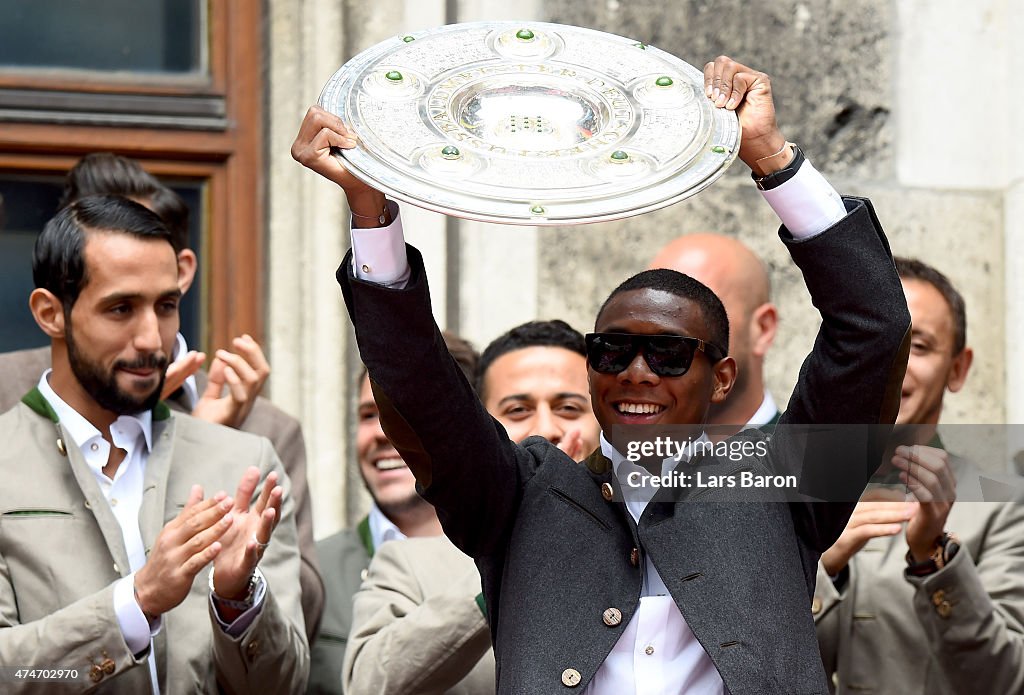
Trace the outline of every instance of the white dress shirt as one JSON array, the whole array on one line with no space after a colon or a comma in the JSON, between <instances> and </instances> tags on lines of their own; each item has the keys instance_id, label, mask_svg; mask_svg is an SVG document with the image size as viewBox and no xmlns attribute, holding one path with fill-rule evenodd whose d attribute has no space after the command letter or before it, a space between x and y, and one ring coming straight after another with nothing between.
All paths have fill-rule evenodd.
<instances>
[{"instance_id":1,"label":"white dress shirt","mask_svg":"<svg viewBox=\"0 0 1024 695\"><path fill-rule=\"evenodd\" d=\"M405 540L406 536L391 520L387 518L375 503L372 503L368 515L368 520L372 546L375 551L385 542L395 540Z\"/></svg>"},{"instance_id":2,"label":"white dress shirt","mask_svg":"<svg viewBox=\"0 0 1024 695\"><path fill-rule=\"evenodd\" d=\"M758 428L767 424L779 413L778 408L771 394L766 389L764 392L762 403L746 424L743 429Z\"/></svg>"},{"instance_id":3,"label":"white dress shirt","mask_svg":"<svg viewBox=\"0 0 1024 695\"><path fill-rule=\"evenodd\" d=\"M714 695L724 693L724 684L716 668L687 625L649 557L645 553L645 575L640 605L614 647L585 690L586 695L677 695L681 694ZM847 213L841 196L806 159L795 176L784 184L761 193L795 239L811 238L841 220ZM400 289L406 287L410 274L402 227L396 204L389 201L393 223L383 228L351 228L354 274L358 279ZM653 487L631 487L627 508L636 521L657 489ZM613 463L616 475L625 480L632 467L648 473L625 460L609 445L602 432L601 439L602 451ZM678 462L669 458L663 465L670 471Z\"/></svg>"}]
</instances>

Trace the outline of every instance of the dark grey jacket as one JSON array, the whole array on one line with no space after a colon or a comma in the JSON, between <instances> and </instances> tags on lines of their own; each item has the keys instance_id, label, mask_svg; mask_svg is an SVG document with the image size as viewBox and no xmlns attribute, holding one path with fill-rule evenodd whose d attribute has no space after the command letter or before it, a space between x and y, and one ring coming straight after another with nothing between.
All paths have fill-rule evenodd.
<instances>
[{"instance_id":1,"label":"dark grey jacket","mask_svg":"<svg viewBox=\"0 0 1024 695\"><path fill-rule=\"evenodd\" d=\"M810 492L837 481L856 489L839 504L734 502L712 493L687 501L685 492L662 489L635 525L619 500L607 502L600 487L614 478L608 460L595 455L584 465L572 465L556 447L536 437L517 446L485 411L447 351L432 317L422 257L410 247L411 281L402 291L353 280L350 253L337 272L388 436L425 488L424 496L436 506L448 537L478 561L497 658L498 693L522 695L571 692L587 685L622 633L639 603L643 571L630 561L634 547L649 555L688 624L719 671L730 694L827 693L810 610L817 558L839 535L865 482L879 461L882 443L876 438L824 439L800 478ZM821 235L794 241L785 229L779 231L803 275L824 322L781 423L839 423L865 425L894 422L909 343L909 315L885 238L867 200L846 199L849 214ZM729 464L712 459L695 462L711 470L778 469L787 438L782 428L772 437L768 459ZM601 617L610 606L622 611L621 623L609 628ZM562 681L568 668L582 677L570 686Z\"/></svg>"}]
</instances>

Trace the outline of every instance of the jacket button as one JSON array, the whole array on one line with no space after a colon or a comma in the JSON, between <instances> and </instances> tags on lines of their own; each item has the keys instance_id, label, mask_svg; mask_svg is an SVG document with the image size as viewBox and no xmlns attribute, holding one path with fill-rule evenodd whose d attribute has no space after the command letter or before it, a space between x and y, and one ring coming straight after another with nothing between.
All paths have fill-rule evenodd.
<instances>
[{"instance_id":1,"label":"jacket button","mask_svg":"<svg viewBox=\"0 0 1024 695\"><path fill-rule=\"evenodd\" d=\"M602 484L601 488L601 492L603 497L606 501L612 501L614 497L614 493L613 488L611 484L606 482Z\"/></svg>"},{"instance_id":2,"label":"jacket button","mask_svg":"<svg viewBox=\"0 0 1024 695\"><path fill-rule=\"evenodd\" d=\"M89 674L90 680L94 683L98 683L104 678L104 674L102 669L99 665L93 664L90 669Z\"/></svg>"},{"instance_id":3,"label":"jacket button","mask_svg":"<svg viewBox=\"0 0 1024 695\"><path fill-rule=\"evenodd\" d=\"M630 553L630 564L634 567L639 567L640 559L640 552L638 548L633 548Z\"/></svg>"},{"instance_id":4,"label":"jacket button","mask_svg":"<svg viewBox=\"0 0 1024 695\"><path fill-rule=\"evenodd\" d=\"M100 667L106 675L112 675L116 669L116 665L114 661L110 658L106 658L100 665Z\"/></svg>"},{"instance_id":5,"label":"jacket button","mask_svg":"<svg viewBox=\"0 0 1024 695\"><path fill-rule=\"evenodd\" d=\"M944 590L938 589L932 594L931 599L933 603L936 607L942 604L945 600L945 594Z\"/></svg>"},{"instance_id":6,"label":"jacket button","mask_svg":"<svg viewBox=\"0 0 1024 695\"><path fill-rule=\"evenodd\" d=\"M569 668L562 671L561 679L563 684L568 687L575 687L582 681L581 675L576 669Z\"/></svg>"},{"instance_id":7,"label":"jacket button","mask_svg":"<svg viewBox=\"0 0 1024 695\"><path fill-rule=\"evenodd\" d=\"M602 619L605 625L612 627L618 626L622 621L622 614L620 610L611 606L603 612Z\"/></svg>"},{"instance_id":8,"label":"jacket button","mask_svg":"<svg viewBox=\"0 0 1024 695\"><path fill-rule=\"evenodd\" d=\"M822 611L823 605L822 600L818 597L814 597L811 606L812 614L817 615Z\"/></svg>"},{"instance_id":9,"label":"jacket button","mask_svg":"<svg viewBox=\"0 0 1024 695\"><path fill-rule=\"evenodd\" d=\"M937 613L941 618L946 619L950 617L952 610L952 605L949 601L943 600L936 608Z\"/></svg>"},{"instance_id":10,"label":"jacket button","mask_svg":"<svg viewBox=\"0 0 1024 695\"><path fill-rule=\"evenodd\" d=\"M259 639L253 639L247 646L246 652L248 656L251 661L255 661L255 660L259 654Z\"/></svg>"}]
</instances>

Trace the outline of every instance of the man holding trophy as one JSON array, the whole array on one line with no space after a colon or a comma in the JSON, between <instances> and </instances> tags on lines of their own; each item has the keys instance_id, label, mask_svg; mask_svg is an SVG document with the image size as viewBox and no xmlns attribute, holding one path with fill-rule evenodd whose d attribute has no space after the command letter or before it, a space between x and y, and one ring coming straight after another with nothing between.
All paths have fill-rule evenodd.
<instances>
[{"instance_id":1,"label":"man holding trophy","mask_svg":"<svg viewBox=\"0 0 1024 695\"><path fill-rule=\"evenodd\" d=\"M623 282L603 304L587 342L591 398L602 432L600 448L579 465L540 437L516 445L487 413L449 356L433 319L422 257L404 242L398 205L347 171L331 150L360 147L344 120L315 106L309 110L291 151L295 159L344 188L352 213L352 248L337 273L380 410L384 430L416 476L423 496L436 506L447 536L479 566L495 652L499 694L580 691L593 695L671 693L828 693L810 612L817 559L840 534L861 490L849 489L833 504L728 500L724 492L636 484L691 469L726 479L737 471L774 472L795 470L787 425L889 425L896 416L907 353L910 317L884 236L868 200L840 197L778 128L769 76L722 56L704 66L704 95L716 108L736 112L743 134L739 155L783 224L779 234L801 271L823 324L775 435L744 431L733 438L754 453L737 463L701 453L660 460L627 461L612 430L639 425L679 425L700 432L711 404L725 400L736 378L735 362L728 355L728 322L720 301L705 286L673 270L646 271ZM809 495L823 479L862 487L878 464L882 449L869 437L857 447L842 437L797 463Z\"/></svg>"}]
</instances>

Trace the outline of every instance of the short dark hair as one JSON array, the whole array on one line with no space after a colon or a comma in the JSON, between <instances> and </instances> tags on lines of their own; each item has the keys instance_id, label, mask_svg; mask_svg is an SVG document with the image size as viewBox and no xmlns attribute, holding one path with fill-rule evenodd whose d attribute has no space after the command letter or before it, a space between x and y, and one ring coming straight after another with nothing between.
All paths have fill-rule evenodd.
<instances>
[{"instance_id":1,"label":"short dark hair","mask_svg":"<svg viewBox=\"0 0 1024 695\"><path fill-rule=\"evenodd\" d=\"M637 274L627 279L612 291L599 310L597 317L599 319L612 299L623 292L645 289L659 290L693 302L700 308L708 332L708 336L697 336L709 341L721 349L723 355L727 355L729 346L729 321L724 306L715 293L706 286L690 276L671 269L650 269Z\"/></svg>"},{"instance_id":2,"label":"short dark hair","mask_svg":"<svg viewBox=\"0 0 1024 695\"><path fill-rule=\"evenodd\" d=\"M189 210L186 204L178 194L143 169L137 161L108 152L97 152L86 155L68 172L60 205L63 207L86 196L95 195L116 195L137 199L147 199L151 208L164 222L171 234L171 242L176 254L188 247Z\"/></svg>"},{"instance_id":3,"label":"short dark hair","mask_svg":"<svg viewBox=\"0 0 1024 695\"><path fill-rule=\"evenodd\" d=\"M953 356L959 355L964 349L966 345L966 312L964 299L945 275L933 267L917 259L896 256L895 261L899 277L904 280L915 280L925 282L933 286L944 299L949 307L953 324Z\"/></svg>"},{"instance_id":4,"label":"short dark hair","mask_svg":"<svg viewBox=\"0 0 1024 695\"><path fill-rule=\"evenodd\" d=\"M476 390L482 399L484 395L484 384L485 374L493 362L504 354L529 347L559 347L586 356L585 337L563 320L554 320L531 321L516 326L495 339L484 349L476 369Z\"/></svg>"},{"instance_id":5,"label":"short dark hair","mask_svg":"<svg viewBox=\"0 0 1024 695\"><path fill-rule=\"evenodd\" d=\"M161 218L145 207L126 198L112 196L88 196L63 207L45 226L35 243L33 254L32 269L35 287L47 289L60 299L66 312L70 311L87 281L84 253L86 235L91 232L123 233L146 239L161 240L171 244L171 236Z\"/></svg>"}]
</instances>

